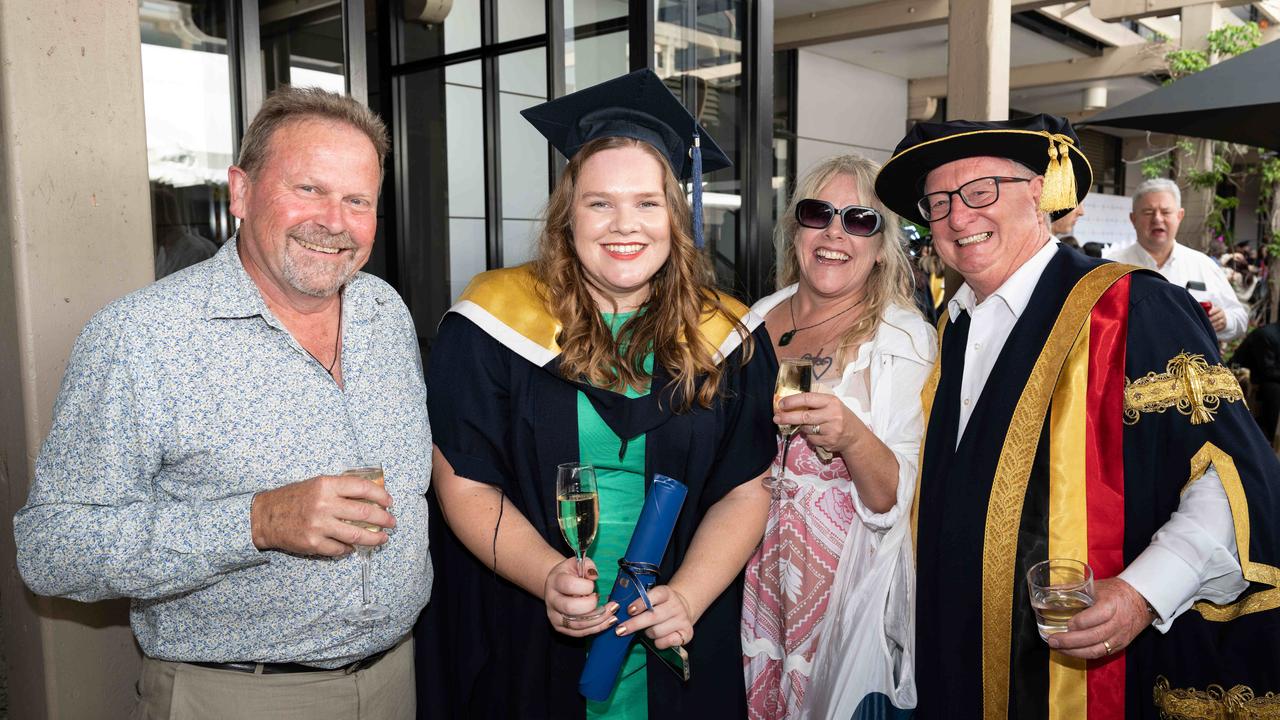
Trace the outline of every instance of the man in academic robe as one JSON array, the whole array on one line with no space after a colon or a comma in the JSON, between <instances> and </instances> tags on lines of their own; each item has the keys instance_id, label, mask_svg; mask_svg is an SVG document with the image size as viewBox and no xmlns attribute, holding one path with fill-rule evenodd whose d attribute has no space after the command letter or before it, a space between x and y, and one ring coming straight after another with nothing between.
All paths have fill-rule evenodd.
<instances>
[{"instance_id":1,"label":"man in academic robe","mask_svg":"<svg viewBox=\"0 0 1280 720\"><path fill-rule=\"evenodd\" d=\"M1252 423L1232 374L1221 366L1212 326L1188 292L1138 268L1092 259L1053 243L1043 215L1060 216L1080 203L1092 182L1091 169L1067 120L1043 115L1006 122L923 123L909 132L877 178L876 191L889 208L931 226L936 251L965 278L939 324L941 356L922 397L928 417L916 509L918 714L924 718L1226 718L1228 712L1280 713L1280 652L1280 523L1280 464ZM1092 568L1094 602L1071 619L1065 631L1041 639L1025 579L1028 568L1051 557L1081 560Z\"/></svg>"}]
</instances>

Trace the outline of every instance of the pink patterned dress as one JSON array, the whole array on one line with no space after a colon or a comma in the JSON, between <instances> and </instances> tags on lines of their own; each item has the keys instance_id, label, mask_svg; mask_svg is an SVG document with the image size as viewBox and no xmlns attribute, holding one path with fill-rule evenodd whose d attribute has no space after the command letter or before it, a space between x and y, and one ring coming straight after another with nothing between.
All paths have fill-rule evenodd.
<instances>
[{"instance_id":1,"label":"pink patterned dress","mask_svg":"<svg viewBox=\"0 0 1280 720\"><path fill-rule=\"evenodd\" d=\"M794 436L787 459L787 477L799 484L795 490L785 491L772 503L763 542L747 565L741 630L749 712L752 719L779 720L798 716L803 706L810 673L843 546L852 523L859 521L851 494L854 490L847 468L839 456L824 464L802 435ZM776 473L782 454L782 439L772 469Z\"/></svg>"}]
</instances>

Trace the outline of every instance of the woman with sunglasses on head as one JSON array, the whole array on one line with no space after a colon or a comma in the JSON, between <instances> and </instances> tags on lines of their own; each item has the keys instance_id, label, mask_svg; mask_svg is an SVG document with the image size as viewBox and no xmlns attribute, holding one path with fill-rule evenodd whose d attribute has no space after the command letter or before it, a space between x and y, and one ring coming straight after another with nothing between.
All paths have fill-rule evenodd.
<instances>
[{"instance_id":1,"label":"woman with sunglasses on head","mask_svg":"<svg viewBox=\"0 0 1280 720\"><path fill-rule=\"evenodd\" d=\"M827 159L803 176L776 233L780 256L779 291L759 301L753 309L764 317L779 358L810 358L816 390L778 399L773 422L800 427L787 455L786 482L775 490L764 541L748 564L741 633L751 718L851 717L868 689L885 694L865 701L881 711L914 706L914 689L910 680L911 586L909 519L923 425L920 392L936 353L936 334L913 306L910 263L900 243L899 219L882 205L872 190L878 165L848 154Z\"/></svg>"}]
</instances>

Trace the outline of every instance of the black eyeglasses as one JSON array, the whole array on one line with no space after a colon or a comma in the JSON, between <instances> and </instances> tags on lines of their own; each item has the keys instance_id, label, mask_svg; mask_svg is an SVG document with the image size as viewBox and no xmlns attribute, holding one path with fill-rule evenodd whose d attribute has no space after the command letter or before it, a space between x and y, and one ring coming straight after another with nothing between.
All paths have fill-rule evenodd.
<instances>
[{"instance_id":1,"label":"black eyeglasses","mask_svg":"<svg viewBox=\"0 0 1280 720\"><path fill-rule=\"evenodd\" d=\"M830 225L836 215L840 216L843 228L847 234L857 236L871 236L880 231L883 226L883 218L879 212L874 209L862 206L852 205L837 210L831 203L821 200L805 198L797 202L795 214L798 222L803 227L814 229L825 229Z\"/></svg>"},{"instance_id":2,"label":"black eyeglasses","mask_svg":"<svg viewBox=\"0 0 1280 720\"><path fill-rule=\"evenodd\" d=\"M957 194L968 208L976 209L992 205L999 199L999 187L1001 182L1030 182L1030 178L994 176L978 178L968 182L953 191L941 191L927 194L917 202L917 206L923 218L928 222L938 221L947 217L951 211L952 196Z\"/></svg>"}]
</instances>

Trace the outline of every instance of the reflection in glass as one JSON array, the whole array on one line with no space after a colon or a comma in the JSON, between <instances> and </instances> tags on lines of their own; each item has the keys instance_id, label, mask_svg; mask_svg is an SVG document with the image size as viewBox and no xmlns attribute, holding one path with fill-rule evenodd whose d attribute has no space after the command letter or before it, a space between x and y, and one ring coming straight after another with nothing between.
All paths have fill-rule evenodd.
<instances>
[{"instance_id":1,"label":"reflection in glass","mask_svg":"<svg viewBox=\"0 0 1280 720\"><path fill-rule=\"evenodd\" d=\"M406 8L402 39L403 62L425 59L477 48L481 45L480 24L480 0L454 0L441 20L441 5L421 0L410 0L404 3ZM505 6L505 0L499 4ZM499 13L504 12L500 6Z\"/></svg>"},{"instance_id":2,"label":"reflection in glass","mask_svg":"<svg viewBox=\"0 0 1280 720\"><path fill-rule=\"evenodd\" d=\"M340 93L345 93L344 52L341 0L317 0L309 3L285 2L264 2L260 4L259 15L265 86L268 93L280 86L317 87Z\"/></svg>"},{"instance_id":3,"label":"reflection in glass","mask_svg":"<svg viewBox=\"0 0 1280 720\"><path fill-rule=\"evenodd\" d=\"M704 176L704 207L705 237L714 262L718 281L727 288L743 285L735 276L737 232L741 216L742 183L740 178L739 135L744 130L740 115L745 99L743 67L743 30L748 20L746 3L741 0L727 0L715 3L695 3L682 0L659 0L655 37L656 72L695 115L734 164L730 167Z\"/></svg>"},{"instance_id":4,"label":"reflection in glass","mask_svg":"<svg viewBox=\"0 0 1280 720\"><path fill-rule=\"evenodd\" d=\"M139 4L144 102L147 138L148 168L151 185L157 278L211 256L233 231L226 189L226 172L233 159L232 103L226 36L227 1L179 2L172 0L144 0Z\"/></svg>"}]
</instances>

